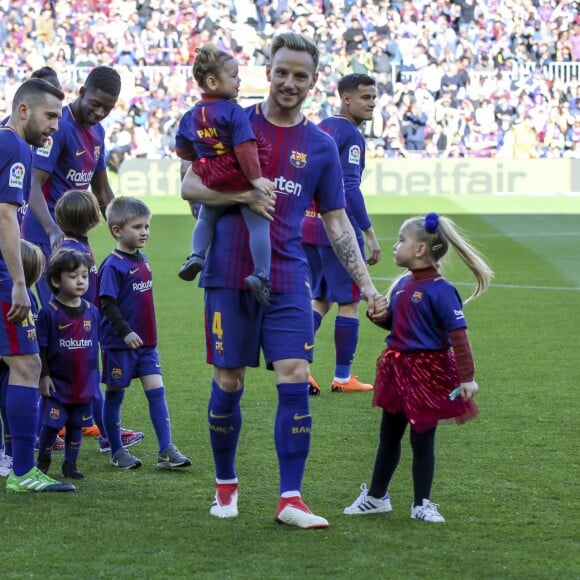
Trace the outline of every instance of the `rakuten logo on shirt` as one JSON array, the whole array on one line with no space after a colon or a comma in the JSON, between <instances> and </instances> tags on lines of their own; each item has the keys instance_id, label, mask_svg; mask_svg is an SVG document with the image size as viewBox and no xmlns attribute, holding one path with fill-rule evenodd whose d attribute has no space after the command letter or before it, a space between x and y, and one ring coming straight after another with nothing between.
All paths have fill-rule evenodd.
<instances>
[{"instance_id":1,"label":"rakuten logo on shirt","mask_svg":"<svg viewBox=\"0 0 580 580\"><path fill-rule=\"evenodd\" d=\"M93 344L92 339L60 339L59 343L59 347L62 349L75 350L79 349L92 348Z\"/></svg>"},{"instance_id":2,"label":"rakuten logo on shirt","mask_svg":"<svg viewBox=\"0 0 580 580\"><path fill-rule=\"evenodd\" d=\"M66 177L67 180L72 182L78 187L87 186L91 183L94 172L92 171L75 171L74 169L70 169L67 174Z\"/></svg>"},{"instance_id":3,"label":"rakuten logo on shirt","mask_svg":"<svg viewBox=\"0 0 580 580\"><path fill-rule=\"evenodd\" d=\"M298 197L301 195L302 188L302 184L287 179L281 176L275 178L274 182L275 184L275 190L277 194L294 195Z\"/></svg>"},{"instance_id":4,"label":"rakuten logo on shirt","mask_svg":"<svg viewBox=\"0 0 580 580\"><path fill-rule=\"evenodd\" d=\"M149 280L145 282L137 282L133 283L132 287L134 292L144 292L149 290L152 289L152 280Z\"/></svg>"}]
</instances>

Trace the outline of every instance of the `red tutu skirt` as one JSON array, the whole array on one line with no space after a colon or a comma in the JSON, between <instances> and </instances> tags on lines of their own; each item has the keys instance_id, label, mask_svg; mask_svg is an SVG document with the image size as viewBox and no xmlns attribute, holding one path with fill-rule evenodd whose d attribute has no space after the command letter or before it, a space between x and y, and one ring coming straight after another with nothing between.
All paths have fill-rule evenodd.
<instances>
[{"instance_id":1,"label":"red tutu skirt","mask_svg":"<svg viewBox=\"0 0 580 580\"><path fill-rule=\"evenodd\" d=\"M465 401L461 396L452 401L448 396L460 383L454 356L452 350L412 353L404 353L387 349L378 357L377 364L373 405L382 408L390 413L403 413L416 432L421 433L436 426L439 421L452 419L457 423L462 424L478 415L478 410L473 400Z\"/></svg>"},{"instance_id":2,"label":"red tutu skirt","mask_svg":"<svg viewBox=\"0 0 580 580\"><path fill-rule=\"evenodd\" d=\"M204 157L196 159L192 164L193 170L200 178L203 184L209 188L218 191L243 191L253 188L252 184L245 177L233 150L211 157ZM272 171L271 166L271 146L269 142L261 136L258 136L256 140L259 161L262 172L262 176L271 179L271 175Z\"/></svg>"}]
</instances>

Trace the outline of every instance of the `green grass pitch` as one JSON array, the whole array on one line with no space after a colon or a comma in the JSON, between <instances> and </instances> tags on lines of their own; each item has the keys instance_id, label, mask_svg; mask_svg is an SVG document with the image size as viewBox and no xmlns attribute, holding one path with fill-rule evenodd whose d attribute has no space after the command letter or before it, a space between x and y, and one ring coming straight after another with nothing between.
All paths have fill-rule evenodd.
<instances>
[{"instance_id":1,"label":"green grass pitch","mask_svg":"<svg viewBox=\"0 0 580 580\"><path fill-rule=\"evenodd\" d=\"M180 281L175 274L188 252L193 221L184 211L168 213L166 200L154 200L150 240L145 250L152 263L162 362L176 444L193 459L193 467L178 473L155 471L156 444L141 386L134 382L124 400L123 425L145 431L145 441L133 450L145 463L139 471L116 472L91 438L84 438L79 467L87 476L74 495L9 495L0 491L0 577L12 578L578 578L580 567L578 556L578 355L580 315L580 223L577 215L453 215L487 257L496 274L491 290L465 309L476 362L480 418L463 427L441 426L437 436L437 466L432 496L448 523L434 526L409 520L412 493L409 439L404 440L402 460L390 488L394 511L390 514L365 517L344 517L341 510L356 498L361 482L369 483L377 444L379 411L371 407L369 393L332 394L329 387L334 365L331 311L317 336L313 372L324 392L310 401L315 424L303 496L312 509L331 521L327 531L292 530L274 525L278 478L272 435L275 403L274 375L261 368L248 370L246 392L242 403L244 422L238 460L240 483L239 518L219 521L208 514L213 495L213 467L205 423L211 371L205 363L203 296L195 284ZM401 208L398 215L376 215L373 221L383 249L383 260L371 269L377 287L383 291L398 271L392 262L391 247L406 211ZM384 333L363 320L353 371L365 382L373 382L375 359L383 348ZM451 260L445 272L464 297L470 293L474 279L456 258ZM89 236L99 261L113 248L113 241L104 225ZM58 476L60 458L55 454L51 474Z\"/></svg>"}]
</instances>

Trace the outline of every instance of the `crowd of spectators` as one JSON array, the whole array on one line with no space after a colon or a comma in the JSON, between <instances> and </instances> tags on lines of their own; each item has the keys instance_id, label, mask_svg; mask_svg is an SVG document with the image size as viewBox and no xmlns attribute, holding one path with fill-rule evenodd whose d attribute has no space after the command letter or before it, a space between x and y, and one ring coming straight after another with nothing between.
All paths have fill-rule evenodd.
<instances>
[{"instance_id":1,"label":"crowd of spectators","mask_svg":"<svg viewBox=\"0 0 580 580\"><path fill-rule=\"evenodd\" d=\"M123 92L114 112L106 119L107 145L113 170L126 157L173 158L173 139L180 117L200 96L190 73L196 48L210 41L233 53L241 66L242 81L268 62L268 42L275 33L291 29L314 38L321 50L320 79L306 103L305 112L315 122L337 111L337 82L342 75L362 71L377 78L379 98L374 121L365 128L368 157L424 157L498 156L522 158L553 157L580 158L580 18L575 0L277 0L140 0L0 0L0 115L5 115L16 88L33 70L45 65L53 66L71 99L90 68L98 64L115 66L123 77Z\"/></svg>"}]
</instances>

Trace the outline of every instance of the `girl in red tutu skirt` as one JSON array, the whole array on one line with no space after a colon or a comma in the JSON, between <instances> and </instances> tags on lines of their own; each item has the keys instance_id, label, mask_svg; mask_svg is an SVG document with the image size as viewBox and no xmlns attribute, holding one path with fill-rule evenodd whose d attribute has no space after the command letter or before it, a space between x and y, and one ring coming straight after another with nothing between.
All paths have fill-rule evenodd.
<instances>
[{"instance_id":1,"label":"girl in red tutu skirt","mask_svg":"<svg viewBox=\"0 0 580 580\"><path fill-rule=\"evenodd\" d=\"M201 100L185 114L181 120L176 138L176 152L182 159L193 162L192 168L206 186L217 191L231 192L257 188L270 197L274 190L274 183L269 179L271 172L271 146L263 137L255 135L246 111L233 100L238 96L240 81L237 62L232 55L210 44L199 49L193 67L193 74L202 91ZM249 233L249 244L254 264L254 272L245 278L245 285L261 304L269 304L271 254L269 221L251 210L248 206L241 204L240 208ZM203 268L206 252L213 238L215 222L229 207L227 200L224 206L202 206L193 234L193 250L178 273L181 278L191 282Z\"/></svg>"},{"instance_id":2,"label":"girl in red tutu skirt","mask_svg":"<svg viewBox=\"0 0 580 580\"><path fill-rule=\"evenodd\" d=\"M441 261L451 245L476 278L476 289L466 302L477 297L487 289L493 274L486 262L461 234L455 224L448 218L431 213L424 217L411 218L403 223L393 249L395 264L408 270L396 279L387 293L388 306L386 318L372 321L391 332L386 339L387 347L378 358L373 404L383 409L379 444L370 488L363 484L358 499L343 511L349 515L362 515L392 511L387 489L400 458L402 438L408 423L413 457L414 500L411 507L411 518L436 523L445 521L429 498L433 481L435 461L434 451L435 433L438 422L450 419L462 424L479 413L473 399L479 389L474 377L474 366L461 299L456 289L440 273Z\"/></svg>"}]
</instances>

